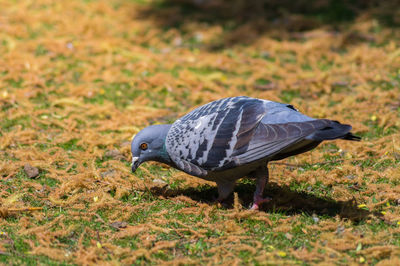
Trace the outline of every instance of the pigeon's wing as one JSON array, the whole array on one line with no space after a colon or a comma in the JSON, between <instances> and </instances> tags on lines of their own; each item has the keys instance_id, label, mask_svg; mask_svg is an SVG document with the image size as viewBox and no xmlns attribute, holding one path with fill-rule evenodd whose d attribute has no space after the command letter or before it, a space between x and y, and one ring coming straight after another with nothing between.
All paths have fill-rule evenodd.
<instances>
[{"instance_id":1,"label":"pigeon's wing","mask_svg":"<svg viewBox=\"0 0 400 266\"><path fill-rule=\"evenodd\" d=\"M253 132L253 134L249 142L245 145L241 147L237 147L232 154L232 162L236 165L240 165L256 161L263 158L272 158L279 153L283 151L288 152L292 146L299 150L303 144L298 145L298 143L304 141L304 145L308 145L312 142L316 142L317 144L321 141L306 140L307 137L313 134L313 133L329 126L332 121L323 119L316 120L313 120L301 122L290 122L279 124L266 124L261 122Z\"/></svg>"},{"instance_id":2,"label":"pigeon's wing","mask_svg":"<svg viewBox=\"0 0 400 266\"><path fill-rule=\"evenodd\" d=\"M180 160L176 160L175 162L179 169L183 170L185 172L194 176L202 177L207 175L208 173L208 171L188 161L183 159L178 159Z\"/></svg>"},{"instance_id":3,"label":"pigeon's wing","mask_svg":"<svg viewBox=\"0 0 400 266\"><path fill-rule=\"evenodd\" d=\"M286 152L312 134L334 122L329 120L313 119L298 112L292 106L268 101L245 97L234 97L215 101L198 108L175 122L171 127L166 140L166 149L171 158L179 168L191 174L182 165L188 162L206 171L218 171L232 168L266 158L272 158L281 151Z\"/></svg>"},{"instance_id":4,"label":"pigeon's wing","mask_svg":"<svg viewBox=\"0 0 400 266\"><path fill-rule=\"evenodd\" d=\"M229 160L232 153L233 149L237 142L242 143L248 141L252 131L260 122L266 112L265 101L246 97L233 97L215 101L202 106L196 109L179 119L171 126L166 139L166 149L173 162L181 169L191 174L194 174L185 170L189 167L183 167L185 163L190 163L206 171L217 169L224 166ZM238 139L239 135L243 137Z\"/></svg>"}]
</instances>

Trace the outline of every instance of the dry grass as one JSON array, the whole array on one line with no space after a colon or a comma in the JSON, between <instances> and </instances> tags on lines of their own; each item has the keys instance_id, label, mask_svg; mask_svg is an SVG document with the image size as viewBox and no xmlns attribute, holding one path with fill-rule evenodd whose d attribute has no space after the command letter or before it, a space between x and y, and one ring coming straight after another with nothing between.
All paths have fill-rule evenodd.
<instances>
[{"instance_id":1,"label":"dry grass","mask_svg":"<svg viewBox=\"0 0 400 266\"><path fill-rule=\"evenodd\" d=\"M325 21L316 16L293 11L274 18L274 14L266 13L253 17L237 0L232 8L234 17L212 16L227 4L216 0L194 8L186 3L112 0L106 1L0 0L0 231L0 261L5 263L86 264L187 264L210 263L311 264L323 262L330 264L377 263L382 266L399 264L400 240L400 52L398 28L383 23L376 14L380 9L359 9L348 21ZM216 193L214 185L158 164L147 163L135 174L130 173L130 138L141 128L152 123L170 122L197 106L222 97L244 95L291 103L309 116L329 118L352 124L355 132L365 138L359 143L340 141L326 143L316 150L271 166L271 178L266 193L274 199L259 212L247 211L255 184L245 180L238 184L232 207L227 209L215 205L211 199ZM26 163L39 169L38 177L29 178L24 169Z\"/></svg>"}]
</instances>

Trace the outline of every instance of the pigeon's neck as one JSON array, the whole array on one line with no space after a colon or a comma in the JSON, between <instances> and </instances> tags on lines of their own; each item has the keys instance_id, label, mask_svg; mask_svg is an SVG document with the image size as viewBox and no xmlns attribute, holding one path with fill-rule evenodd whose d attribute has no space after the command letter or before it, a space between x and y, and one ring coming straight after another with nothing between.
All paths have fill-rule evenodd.
<instances>
[{"instance_id":1,"label":"pigeon's neck","mask_svg":"<svg viewBox=\"0 0 400 266\"><path fill-rule=\"evenodd\" d=\"M169 131L171 125L167 125L170 126L168 127L163 128L161 137L162 141L162 147L160 148L157 160L158 161L169 165L174 166L174 164L169 155L166 149L166 138Z\"/></svg>"},{"instance_id":2,"label":"pigeon's neck","mask_svg":"<svg viewBox=\"0 0 400 266\"><path fill-rule=\"evenodd\" d=\"M164 139L164 143L160 153L160 158L162 163L165 163L169 165L172 165L173 163L166 149L165 141Z\"/></svg>"}]
</instances>

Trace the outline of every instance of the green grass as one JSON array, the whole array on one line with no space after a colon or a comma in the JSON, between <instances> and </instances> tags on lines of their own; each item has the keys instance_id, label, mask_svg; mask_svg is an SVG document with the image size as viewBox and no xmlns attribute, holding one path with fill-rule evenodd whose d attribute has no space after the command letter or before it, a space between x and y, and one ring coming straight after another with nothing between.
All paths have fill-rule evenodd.
<instances>
[{"instance_id":1,"label":"green grass","mask_svg":"<svg viewBox=\"0 0 400 266\"><path fill-rule=\"evenodd\" d=\"M87 0L70 3L51 4L39 2L29 6L15 1L15 8L5 4L5 34L0 46L5 61L0 70L0 211L2 222L0 229L0 263L14 265L82 265L80 248L93 255L88 264L150 264L177 263L176 259L190 259L182 264L293 264L310 265L323 262L338 264L359 263L362 257L369 266L397 256L400 245L397 187L400 181L395 175L400 163L397 138L399 131L400 108L395 97L399 87L400 77L394 61L397 54L398 29L387 26L382 20L356 20L366 9L356 4L356 8L344 1L322 1L322 6L295 4L281 3L282 9L272 2L265 3L264 10L253 10L251 6L219 3L208 8L162 0L151 3L142 0L101 2ZM235 206L233 194L224 205L216 205L217 188L211 183L197 183L177 170L155 163L145 163L134 174L130 173L129 147L123 146L138 129L153 123L170 123L196 105L205 104L209 99L245 95L291 103L311 116L321 113L327 117L353 124L354 130L363 139L360 143L329 142L308 153L285 160L286 165L270 165L270 181L265 190L265 195L272 197L272 201L262 206L261 211L250 214L246 211L252 202L255 180L240 179L235 188L240 204ZM46 244L68 255L58 260L42 254L33 254L30 243L37 247ZM38 166L40 175L34 179L28 178L22 166L26 163ZM138 250L150 251L159 244L175 241L174 245L146 255L136 254ZM393 244L393 253L361 252ZM125 158L120 161L104 154L110 149L118 149ZM123 237L117 235L142 226L144 231ZM115 229L110 224L117 221L127 223L128 228ZM381 125L381 116L390 114L390 126ZM24 234L24 229L42 227L43 231ZM115 171L116 176L101 176L101 171ZM150 108L132 112L131 106ZM23 210L31 207L42 207L36 211ZM271 90L256 89L271 84ZM388 14L387 23L396 24ZM20 210L4 214L5 209ZM61 99L70 99L67 103L56 102ZM159 178L166 184L154 184ZM228 15L220 16L222 10L226 10ZM123 261L137 255L131 262ZM308 258L297 254L311 254Z\"/></svg>"}]
</instances>

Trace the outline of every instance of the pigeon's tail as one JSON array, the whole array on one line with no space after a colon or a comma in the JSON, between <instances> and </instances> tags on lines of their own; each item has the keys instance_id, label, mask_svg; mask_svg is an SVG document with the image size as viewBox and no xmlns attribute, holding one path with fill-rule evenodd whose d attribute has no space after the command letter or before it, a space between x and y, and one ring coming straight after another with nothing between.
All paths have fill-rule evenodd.
<instances>
[{"instance_id":1,"label":"pigeon's tail","mask_svg":"<svg viewBox=\"0 0 400 266\"><path fill-rule=\"evenodd\" d=\"M349 131L353 128L350 125L342 124L337 121L330 121L331 123L327 126L323 128L318 130L306 138L311 140L318 141L329 140L338 139L342 139L354 141L359 141L362 139L359 137L354 135Z\"/></svg>"},{"instance_id":2,"label":"pigeon's tail","mask_svg":"<svg viewBox=\"0 0 400 266\"><path fill-rule=\"evenodd\" d=\"M361 137L354 135L350 132L348 133L344 136L343 135L342 139L353 141L360 141L361 139Z\"/></svg>"}]
</instances>

